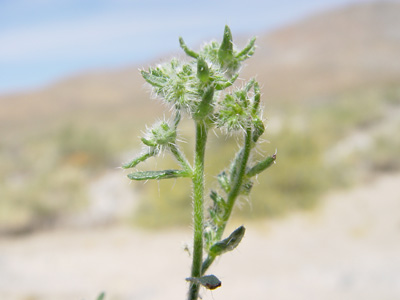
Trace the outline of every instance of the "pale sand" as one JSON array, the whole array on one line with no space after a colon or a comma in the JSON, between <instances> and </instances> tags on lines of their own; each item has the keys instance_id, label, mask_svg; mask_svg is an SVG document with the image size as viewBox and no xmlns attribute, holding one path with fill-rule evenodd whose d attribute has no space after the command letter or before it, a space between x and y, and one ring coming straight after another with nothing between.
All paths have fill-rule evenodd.
<instances>
[{"instance_id":1,"label":"pale sand","mask_svg":"<svg viewBox=\"0 0 400 300\"><path fill-rule=\"evenodd\" d=\"M319 209L313 212L294 214L284 219L248 224L245 238L237 250L225 255L209 271L222 279L222 287L212 292L202 290L203 299L226 300L254 300L258 299L281 300L400 300L400 174L393 176L384 176L370 183L349 190L328 195ZM171 231L152 233L119 227L106 229L45 232L22 238L1 238L0 243L0 300L93 300L100 291L107 291L107 300L168 300L185 299L187 285L183 279L189 275L190 259L181 245L191 239L190 231Z\"/></svg>"}]
</instances>

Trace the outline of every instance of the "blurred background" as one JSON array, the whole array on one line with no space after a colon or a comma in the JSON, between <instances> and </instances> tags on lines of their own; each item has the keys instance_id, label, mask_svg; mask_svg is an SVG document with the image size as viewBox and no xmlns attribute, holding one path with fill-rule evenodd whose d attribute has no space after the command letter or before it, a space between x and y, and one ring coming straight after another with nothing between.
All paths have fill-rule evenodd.
<instances>
[{"instance_id":1,"label":"blurred background","mask_svg":"<svg viewBox=\"0 0 400 300\"><path fill-rule=\"evenodd\" d=\"M190 186L186 180L139 183L129 181L119 166L140 152L139 136L153 121L169 117L169 110L153 97L138 71L176 56L184 58L177 39L181 35L194 50L210 39L221 40L225 23L230 26L237 46L242 47L253 35L257 36L257 51L242 69L241 78L255 77L262 85L264 113L268 125L260 151L266 155L278 152L277 164L259 177L250 199L243 199L234 214L234 224L248 224L248 233L239 249L223 258L211 271L222 275L223 287L212 293L204 291L202 299L364 299L400 299L400 104L400 1L305 0L267 1L133 1L19 0L0 2L0 297L7 300L70 299L92 299L104 289L108 299L152 299L184 297L190 260L181 247L181 241L190 242L191 212ZM224 138L217 132L219 139L212 134L207 154L206 177L209 188L214 187L212 180L228 164L237 149L237 137ZM185 141L182 145L188 157L192 157L193 139L191 122L183 120L181 132ZM166 156L139 165L140 169L175 168L175 162Z\"/></svg>"}]
</instances>

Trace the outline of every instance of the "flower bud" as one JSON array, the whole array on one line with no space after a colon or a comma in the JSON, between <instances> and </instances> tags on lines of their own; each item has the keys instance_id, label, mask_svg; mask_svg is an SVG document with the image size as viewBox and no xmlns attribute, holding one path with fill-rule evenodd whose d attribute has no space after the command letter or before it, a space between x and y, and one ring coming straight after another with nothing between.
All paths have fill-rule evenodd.
<instances>
[{"instance_id":1,"label":"flower bud","mask_svg":"<svg viewBox=\"0 0 400 300\"><path fill-rule=\"evenodd\" d=\"M176 139L176 133L175 129L171 128L168 123L164 122L162 122L157 126L153 127L151 130L151 135L148 142L153 144L162 146L166 146L170 144L174 144Z\"/></svg>"},{"instance_id":2,"label":"flower bud","mask_svg":"<svg viewBox=\"0 0 400 300\"><path fill-rule=\"evenodd\" d=\"M197 61L197 76L200 80L201 82L206 83L209 81L209 69L207 63L203 58L199 57Z\"/></svg>"},{"instance_id":3,"label":"flower bud","mask_svg":"<svg viewBox=\"0 0 400 300\"><path fill-rule=\"evenodd\" d=\"M233 57L233 49L232 34L230 29L226 24L224 31L223 40L220 46L218 53L218 57L220 61L221 65L225 65L231 61Z\"/></svg>"}]
</instances>

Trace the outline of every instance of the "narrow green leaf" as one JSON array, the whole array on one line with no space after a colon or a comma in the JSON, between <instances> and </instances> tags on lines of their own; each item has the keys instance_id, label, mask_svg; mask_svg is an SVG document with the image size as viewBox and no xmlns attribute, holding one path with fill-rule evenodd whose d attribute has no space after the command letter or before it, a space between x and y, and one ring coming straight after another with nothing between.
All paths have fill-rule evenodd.
<instances>
[{"instance_id":1,"label":"narrow green leaf","mask_svg":"<svg viewBox=\"0 0 400 300\"><path fill-rule=\"evenodd\" d=\"M176 132L177 126L178 128L179 123L181 120L181 114L179 110L177 110L176 113L174 120L174 127Z\"/></svg>"},{"instance_id":2,"label":"narrow green leaf","mask_svg":"<svg viewBox=\"0 0 400 300\"><path fill-rule=\"evenodd\" d=\"M165 78L158 76L156 76L150 73L143 70L141 72L142 76L147 82L153 86L163 88L166 83L166 82Z\"/></svg>"},{"instance_id":3,"label":"narrow green leaf","mask_svg":"<svg viewBox=\"0 0 400 300\"><path fill-rule=\"evenodd\" d=\"M236 80L238 77L239 73L236 73L230 80L223 83L218 83L215 85L215 89L218 90L223 90L233 85Z\"/></svg>"},{"instance_id":4,"label":"narrow green leaf","mask_svg":"<svg viewBox=\"0 0 400 300\"><path fill-rule=\"evenodd\" d=\"M149 158L150 157L154 156L154 154L153 152L143 153L140 157L134 159L128 163L125 164L121 167L125 169L132 168L133 168L141 162L142 162Z\"/></svg>"},{"instance_id":5,"label":"narrow green leaf","mask_svg":"<svg viewBox=\"0 0 400 300\"><path fill-rule=\"evenodd\" d=\"M103 291L97 298L97 300L104 300L105 298L105 294Z\"/></svg>"},{"instance_id":6,"label":"narrow green leaf","mask_svg":"<svg viewBox=\"0 0 400 300\"><path fill-rule=\"evenodd\" d=\"M141 139L142 143L146 145L147 146L152 147L156 147L157 145L158 144L154 142L147 139L143 137Z\"/></svg>"},{"instance_id":7,"label":"narrow green leaf","mask_svg":"<svg viewBox=\"0 0 400 300\"><path fill-rule=\"evenodd\" d=\"M236 182L238 175L240 165L242 161L243 152L243 148L237 152L237 153L234 160L231 164L230 169L230 183L231 185Z\"/></svg>"},{"instance_id":8,"label":"narrow green leaf","mask_svg":"<svg viewBox=\"0 0 400 300\"><path fill-rule=\"evenodd\" d=\"M213 190L210 193L210 197L213 201L218 207L224 207L226 202L225 201L224 199Z\"/></svg>"},{"instance_id":9,"label":"narrow green leaf","mask_svg":"<svg viewBox=\"0 0 400 300\"><path fill-rule=\"evenodd\" d=\"M229 251L231 251L237 247L241 241L245 233L245 226L241 226L234 231L233 231L229 237L212 245L209 250L209 254L213 256L217 256Z\"/></svg>"},{"instance_id":10,"label":"narrow green leaf","mask_svg":"<svg viewBox=\"0 0 400 300\"><path fill-rule=\"evenodd\" d=\"M230 187L229 183L229 179L225 171L222 171L217 177L217 179L222 189L227 193L229 193L231 187Z\"/></svg>"},{"instance_id":11,"label":"narrow green leaf","mask_svg":"<svg viewBox=\"0 0 400 300\"><path fill-rule=\"evenodd\" d=\"M238 59L243 60L247 59L248 58L252 55L254 54L255 49L255 45L256 37L253 37L246 46L246 47L239 52L236 56Z\"/></svg>"},{"instance_id":12,"label":"narrow green leaf","mask_svg":"<svg viewBox=\"0 0 400 300\"><path fill-rule=\"evenodd\" d=\"M141 181L141 180L158 179L156 180L173 178L186 177L190 177L190 173L189 175L186 171L180 170L164 170L160 171L149 171L135 172L128 174L128 178L132 180Z\"/></svg>"},{"instance_id":13,"label":"narrow green leaf","mask_svg":"<svg viewBox=\"0 0 400 300\"><path fill-rule=\"evenodd\" d=\"M257 111L259 108L259 107L261 96L260 90L258 82L255 82L254 86L254 90L255 96L254 94L253 111L255 113L257 113Z\"/></svg>"},{"instance_id":14,"label":"narrow green leaf","mask_svg":"<svg viewBox=\"0 0 400 300\"><path fill-rule=\"evenodd\" d=\"M276 158L276 153L270 156L269 156L265 159L254 166L246 173L246 176L250 178L260 173L268 168L275 162Z\"/></svg>"},{"instance_id":15,"label":"narrow green leaf","mask_svg":"<svg viewBox=\"0 0 400 300\"><path fill-rule=\"evenodd\" d=\"M221 286L221 281L214 275L206 275L198 278L194 277L185 278L187 279L185 280L198 284L200 284L208 289L213 290Z\"/></svg>"},{"instance_id":16,"label":"narrow green leaf","mask_svg":"<svg viewBox=\"0 0 400 300\"><path fill-rule=\"evenodd\" d=\"M189 49L185 43L182 37L180 37L179 40L180 46L188 56L192 57L197 59L199 55L200 54L198 54L192 50Z\"/></svg>"},{"instance_id":17,"label":"narrow green leaf","mask_svg":"<svg viewBox=\"0 0 400 300\"><path fill-rule=\"evenodd\" d=\"M244 88L245 97L247 94L254 85L256 82L254 78L253 78L249 81L248 82Z\"/></svg>"}]
</instances>

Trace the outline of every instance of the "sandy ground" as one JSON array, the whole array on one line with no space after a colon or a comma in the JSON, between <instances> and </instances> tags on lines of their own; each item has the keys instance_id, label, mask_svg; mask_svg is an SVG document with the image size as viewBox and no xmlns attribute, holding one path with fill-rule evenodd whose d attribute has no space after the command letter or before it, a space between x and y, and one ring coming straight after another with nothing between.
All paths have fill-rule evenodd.
<instances>
[{"instance_id":1,"label":"sandy ground","mask_svg":"<svg viewBox=\"0 0 400 300\"><path fill-rule=\"evenodd\" d=\"M245 238L237 250L225 255L209 270L222 280L222 287L212 292L202 290L203 299L228 300L258 299L281 300L373 300L400 300L400 174L393 176L384 176L362 186L328 195L320 208L312 212L295 214L284 219L248 224ZM102 229L45 232L21 238L1 238L0 243L0 300L7 300L93 300L100 291L106 291L108 300L160 300L185 299L187 285L183 279L188 276L190 259L182 246L184 241L190 241L190 230L151 233L119 227Z\"/></svg>"}]
</instances>

